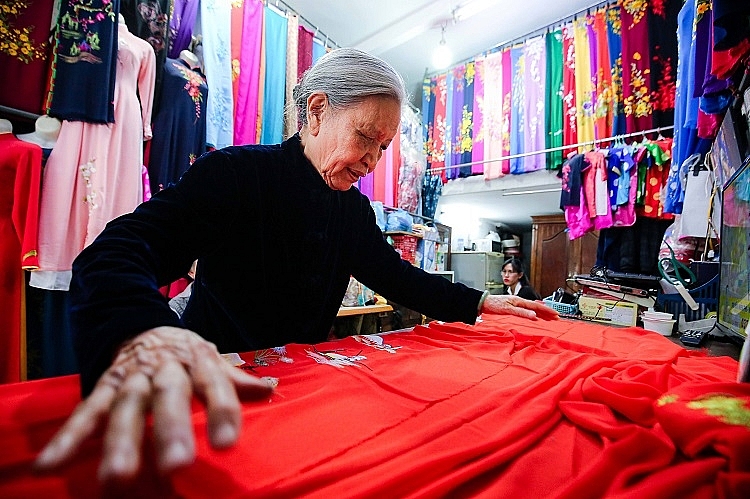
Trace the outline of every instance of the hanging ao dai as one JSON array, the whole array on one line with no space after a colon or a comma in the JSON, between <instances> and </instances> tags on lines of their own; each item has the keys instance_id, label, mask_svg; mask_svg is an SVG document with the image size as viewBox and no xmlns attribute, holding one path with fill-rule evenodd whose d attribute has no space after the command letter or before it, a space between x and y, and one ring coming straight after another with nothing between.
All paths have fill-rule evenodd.
<instances>
[{"instance_id":1,"label":"hanging ao dai","mask_svg":"<svg viewBox=\"0 0 750 499\"><path fill-rule=\"evenodd\" d=\"M471 159L472 163L471 170L471 174L481 174L485 168L482 162L484 159L484 123L483 119L485 107L484 104L484 58L477 58L474 63L475 70L474 79L474 97L472 107L472 140Z\"/></svg>"},{"instance_id":2,"label":"hanging ao dai","mask_svg":"<svg viewBox=\"0 0 750 499\"><path fill-rule=\"evenodd\" d=\"M524 112L526 97L525 99L526 90L524 86L524 77L526 69L526 61L523 46L515 46L510 49L510 53L512 72L512 84L510 140L510 155L513 156L524 152L525 119ZM510 173L515 174L524 172L524 157L516 157L510 159Z\"/></svg>"},{"instance_id":3,"label":"hanging ao dai","mask_svg":"<svg viewBox=\"0 0 750 499\"><path fill-rule=\"evenodd\" d=\"M607 8L606 13L607 43L609 52L611 83L612 124L611 135L621 135L626 132L626 128L623 99L622 70L621 8L618 3Z\"/></svg>"},{"instance_id":4,"label":"hanging ao dai","mask_svg":"<svg viewBox=\"0 0 750 499\"><path fill-rule=\"evenodd\" d=\"M594 90L595 86L592 81L591 60L591 54L587 21L586 17L574 19L575 73L575 91L577 126L577 137L579 143L593 143L594 137ZM585 148L579 147L581 153Z\"/></svg>"},{"instance_id":5,"label":"hanging ao dai","mask_svg":"<svg viewBox=\"0 0 750 499\"><path fill-rule=\"evenodd\" d=\"M649 4L648 29L648 38L651 51L650 63L653 112L653 127L659 127L673 125L674 119L677 60L677 19L682 4L682 0L651 0Z\"/></svg>"},{"instance_id":6,"label":"hanging ao dai","mask_svg":"<svg viewBox=\"0 0 750 499\"><path fill-rule=\"evenodd\" d=\"M563 39L563 145L571 145L578 142L576 98L575 53L574 34L573 23L569 23L563 27L562 31ZM572 152L576 152L578 149L573 148L564 150L565 157Z\"/></svg>"},{"instance_id":7,"label":"hanging ao dai","mask_svg":"<svg viewBox=\"0 0 750 499\"><path fill-rule=\"evenodd\" d=\"M243 5L242 42L242 49L239 62L239 73L235 106L234 145L254 144L258 143L259 100L263 15L263 4L261 0L244 0Z\"/></svg>"},{"instance_id":8,"label":"hanging ao dai","mask_svg":"<svg viewBox=\"0 0 750 499\"><path fill-rule=\"evenodd\" d=\"M633 133L652 128L653 122L653 105L651 93L651 80L650 73L651 69L648 33L648 2L641 0L623 0L621 13L622 25L623 81L624 109L626 120L626 132Z\"/></svg>"},{"instance_id":9,"label":"hanging ao dai","mask_svg":"<svg viewBox=\"0 0 750 499\"><path fill-rule=\"evenodd\" d=\"M595 42L595 62L596 80L594 112L595 116L595 134L597 139L612 137L613 107L613 99L611 65L607 29L606 10L602 8L596 11L593 17L593 23L591 27Z\"/></svg>"},{"instance_id":10,"label":"hanging ao dai","mask_svg":"<svg viewBox=\"0 0 750 499\"><path fill-rule=\"evenodd\" d=\"M233 144L233 107L230 27L231 25L231 6L229 2L218 0L202 0L200 7L200 16L205 74L209 87L208 99L206 112L207 116L207 144L218 149Z\"/></svg>"},{"instance_id":11,"label":"hanging ao dai","mask_svg":"<svg viewBox=\"0 0 750 499\"><path fill-rule=\"evenodd\" d=\"M472 175L472 166L467 164L472 162L474 126L474 120L473 111L475 95L475 80L476 74L474 62L467 62L464 77L464 98L462 112L460 132L460 144L459 149L461 153L460 162L464 166L460 167L459 174L460 177L466 177Z\"/></svg>"},{"instance_id":12,"label":"hanging ao dai","mask_svg":"<svg viewBox=\"0 0 750 499\"><path fill-rule=\"evenodd\" d=\"M524 142L524 151L539 151L545 149L545 110L544 106L545 96L546 70L546 49L544 37L537 37L526 41L524 48L525 70L523 77L524 95L524 128L523 132ZM536 171L545 168L545 154L540 154L523 157L521 173Z\"/></svg>"},{"instance_id":13,"label":"hanging ao dai","mask_svg":"<svg viewBox=\"0 0 750 499\"><path fill-rule=\"evenodd\" d=\"M503 52L499 51L487 55L483 63L484 71L484 87L483 100L484 108L482 132L484 143L484 161L497 159L503 155L502 126L503 110L502 91L503 77L502 64ZM484 175L486 179L499 178L502 174L502 166L500 161L489 161L484 164Z\"/></svg>"},{"instance_id":14,"label":"hanging ao dai","mask_svg":"<svg viewBox=\"0 0 750 499\"><path fill-rule=\"evenodd\" d=\"M562 31L559 29L546 34L545 38L546 48L546 61L545 112L545 149L557 148L563 145L563 56ZM547 153L546 164L546 169L557 169L563 164L563 157L562 150L558 150Z\"/></svg>"}]
</instances>

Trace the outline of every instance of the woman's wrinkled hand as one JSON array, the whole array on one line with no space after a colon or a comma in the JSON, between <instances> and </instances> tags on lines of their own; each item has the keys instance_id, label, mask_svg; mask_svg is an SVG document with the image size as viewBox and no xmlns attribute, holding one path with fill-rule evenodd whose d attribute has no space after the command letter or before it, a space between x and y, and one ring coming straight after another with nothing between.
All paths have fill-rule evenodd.
<instances>
[{"instance_id":1,"label":"woman's wrinkled hand","mask_svg":"<svg viewBox=\"0 0 750 499\"><path fill-rule=\"evenodd\" d=\"M69 461L83 442L93 434L100 425L107 424L103 439L103 452L98 474L103 482L131 479L139 470L146 415L150 409L153 415L153 432L159 471L165 473L194 462L195 452L191 407L193 391L206 405L209 442L215 448L225 448L234 444L239 436L241 424L241 414L238 394L244 398L261 398L269 395L272 389L267 383L232 366L220 356L215 346L192 331L171 327L159 327L144 332L121 347L112 365L100 378L91 394L79 404L64 425L36 458L35 468L40 471L51 470Z\"/></svg>"},{"instance_id":2,"label":"woman's wrinkled hand","mask_svg":"<svg viewBox=\"0 0 750 499\"><path fill-rule=\"evenodd\" d=\"M532 319L537 318L548 320L555 320L559 318L558 312L539 301L528 300L514 295L488 295L483 304L480 313L513 315Z\"/></svg>"}]
</instances>

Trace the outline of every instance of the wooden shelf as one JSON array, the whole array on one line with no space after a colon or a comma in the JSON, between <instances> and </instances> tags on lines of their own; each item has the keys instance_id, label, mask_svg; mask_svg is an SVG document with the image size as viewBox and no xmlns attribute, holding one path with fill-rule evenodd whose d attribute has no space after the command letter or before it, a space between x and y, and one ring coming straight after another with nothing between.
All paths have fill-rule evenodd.
<instances>
[{"instance_id":1,"label":"wooden shelf","mask_svg":"<svg viewBox=\"0 0 750 499\"><path fill-rule=\"evenodd\" d=\"M388 304L374 304L376 305L357 306L349 307L345 306L341 306L338 313L337 312L337 317L342 317L347 316L367 314L384 312L388 312L393 310L392 306Z\"/></svg>"}]
</instances>

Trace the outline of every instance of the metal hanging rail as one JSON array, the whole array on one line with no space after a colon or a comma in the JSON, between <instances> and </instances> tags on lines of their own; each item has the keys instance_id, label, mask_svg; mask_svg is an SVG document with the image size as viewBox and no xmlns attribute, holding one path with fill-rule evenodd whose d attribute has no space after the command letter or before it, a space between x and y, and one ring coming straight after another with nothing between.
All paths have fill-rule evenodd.
<instances>
[{"instance_id":1,"label":"metal hanging rail","mask_svg":"<svg viewBox=\"0 0 750 499\"><path fill-rule=\"evenodd\" d=\"M672 125L613 136L605 138L549 148L541 150L515 154L492 159L462 163L443 167L426 169L426 174L431 174L450 169L502 161L525 157L578 148L590 145L594 146L598 143L607 142L637 136L644 136L651 133L659 133L666 130L670 130L674 128Z\"/></svg>"}]
</instances>

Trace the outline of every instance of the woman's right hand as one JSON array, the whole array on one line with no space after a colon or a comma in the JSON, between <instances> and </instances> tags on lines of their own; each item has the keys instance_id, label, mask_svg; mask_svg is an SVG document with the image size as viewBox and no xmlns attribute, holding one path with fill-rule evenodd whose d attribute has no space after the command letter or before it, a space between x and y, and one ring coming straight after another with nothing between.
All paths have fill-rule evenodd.
<instances>
[{"instance_id":1,"label":"woman's right hand","mask_svg":"<svg viewBox=\"0 0 750 499\"><path fill-rule=\"evenodd\" d=\"M64 425L38 456L35 465L38 471L52 470L71 460L80 446L103 422L107 425L103 440L103 454L98 473L101 481L130 479L137 474L141 460L141 449L147 412L153 412L153 432L159 470L163 473L194 462L195 448L191 411L191 402L193 390L206 404L209 442L216 449L229 447L237 441L241 425L239 393L243 398L264 398L273 391L267 383L232 366L220 356L215 346L192 331L171 327L159 327L144 332L121 347L112 365L100 378L91 394L79 404Z\"/></svg>"}]
</instances>

